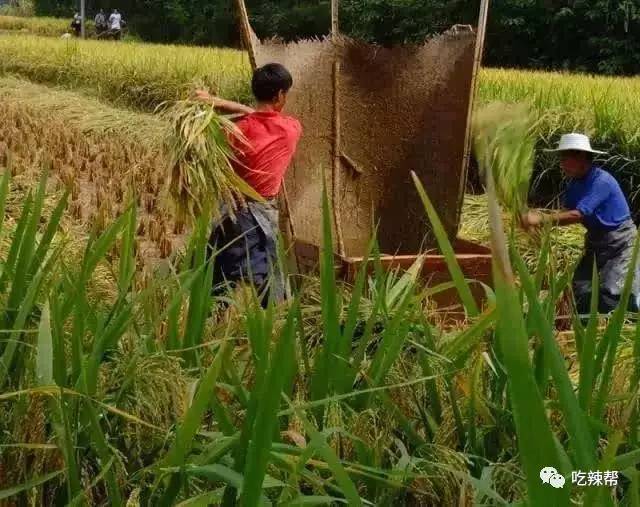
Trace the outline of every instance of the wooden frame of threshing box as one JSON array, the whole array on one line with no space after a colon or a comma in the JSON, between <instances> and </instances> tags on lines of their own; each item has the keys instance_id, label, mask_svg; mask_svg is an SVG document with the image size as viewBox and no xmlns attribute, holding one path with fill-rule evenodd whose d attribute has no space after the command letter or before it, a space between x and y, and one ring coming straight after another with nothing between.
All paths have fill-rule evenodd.
<instances>
[{"instance_id":1,"label":"wooden frame of threshing box","mask_svg":"<svg viewBox=\"0 0 640 507\"><path fill-rule=\"evenodd\" d=\"M252 30L243 0L236 0L244 42L253 68L269 62L283 63L294 76L294 86L289 95L287 110L300 119L305 131L285 181L281 202L283 233L294 250L299 270L308 271L317 268L322 226L322 194L326 190L332 210L336 271L345 281L352 281L364 258L369 240L375 231L383 255L381 261L384 268L403 268L413 265L421 251L423 260L422 276L430 285L446 282L449 276L444 258L438 254L430 224L411 178L411 171L422 181L454 246L458 262L467 278L487 284L491 283L491 253L487 248L456 238L466 183L471 143L470 127L478 73L483 52L489 0L482 0L477 30L458 26L422 44L386 48L348 39L338 32L338 0L333 0L331 37L287 43L276 41L259 41ZM455 302L454 290L437 295L438 304L449 306ZM484 292L480 284L472 284L480 300Z\"/></svg>"}]
</instances>

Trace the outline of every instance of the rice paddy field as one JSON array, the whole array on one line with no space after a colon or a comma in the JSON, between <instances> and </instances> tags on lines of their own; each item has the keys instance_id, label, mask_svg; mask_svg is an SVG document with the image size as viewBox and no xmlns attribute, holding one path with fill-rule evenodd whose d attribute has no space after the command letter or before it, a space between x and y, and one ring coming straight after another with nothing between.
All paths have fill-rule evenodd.
<instances>
[{"instance_id":1,"label":"rice paddy field","mask_svg":"<svg viewBox=\"0 0 640 507\"><path fill-rule=\"evenodd\" d=\"M5 505L407 505L426 506L533 505L640 506L638 387L640 379L640 329L621 309L606 318L593 313L584 321L570 318L559 332L557 318L571 312L566 299L571 267L580 254L583 232L580 226L533 237L518 231L492 195L467 196L459 235L494 248L494 282L480 303L459 268L430 201L427 182L414 181L451 272L451 285L426 287L416 265L406 271L383 272L376 252L350 285L335 279L329 203L324 201L325 230L318 274L290 274L291 296L285 305L262 307L253 291L243 288L224 298L211 295L212 263L204 254L209 224L206 217L188 226L165 204L168 160L163 147L170 122L154 112L160 103L184 97L197 84L229 98L249 99L247 56L233 50L66 40L21 34L0 35L0 381L0 504ZM561 131L579 129L593 134L596 145L611 152L607 162L627 188L635 188L640 80L485 69L480 80L480 104L498 101L528 104L536 121L535 146L551 146ZM554 203L561 181L553 160L542 157L536 161L531 203ZM571 471L618 471L617 485L581 487L571 483ZM440 291L455 289L465 318L453 325L434 300ZM540 481L540 469L551 466L566 480L562 489Z\"/></svg>"},{"instance_id":2,"label":"rice paddy field","mask_svg":"<svg viewBox=\"0 0 640 507\"><path fill-rule=\"evenodd\" d=\"M70 25L71 19L67 20L59 18L49 17L28 17L0 15L0 33L7 32L17 31L23 34L29 34L43 36L59 37L64 33L70 30Z\"/></svg>"}]
</instances>

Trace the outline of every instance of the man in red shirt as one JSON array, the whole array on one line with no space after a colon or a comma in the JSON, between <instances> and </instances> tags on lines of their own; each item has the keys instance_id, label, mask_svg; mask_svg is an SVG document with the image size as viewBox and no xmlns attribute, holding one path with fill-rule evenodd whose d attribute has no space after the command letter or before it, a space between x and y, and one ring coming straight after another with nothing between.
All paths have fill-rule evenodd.
<instances>
[{"instance_id":1,"label":"man in red shirt","mask_svg":"<svg viewBox=\"0 0 640 507\"><path fill-rule=\"evenodd\" d=\"M231 139L237 159L234 163L235 171L264 198L265 202L249 201L246 207L238 210L232 219L227 209L222 208L221 219L215 221L209 243L216 256L214 270L214 285L218 288L244 280L251 281L262 297L263 304L270 297L277 301L284 299L284 284L278 268L277 243L279 224L277 198L287 169L294 155L302 130L299 120L282 114L293 79L285 67L279 64L272 63L259 68L253 73L252 90L257 102L256 108L210 96L206 91L197 91L197 97L201 100L212 103L215 108L228 113L244 115L236 122L245 139Z\"/></svg>"}]
</instances>

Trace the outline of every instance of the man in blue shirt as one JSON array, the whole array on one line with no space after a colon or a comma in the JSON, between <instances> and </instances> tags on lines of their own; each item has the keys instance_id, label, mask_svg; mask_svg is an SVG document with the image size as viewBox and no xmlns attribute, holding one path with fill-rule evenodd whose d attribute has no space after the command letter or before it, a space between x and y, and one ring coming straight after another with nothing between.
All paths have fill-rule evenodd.
<instances>
[{"instance_id":1,"label":"man in blue shirt","mask_svg":"<svg viewBox=\"0 0 640 507\"><path fill-rule=\"evenodd\" d=\"M593 155L604 153L592 149L588 137L581 134L569 134L562 137L558 149L552 150L561 154L561 167L570 181L565 194L564 203L566 210L548 214L530 210L522 219L523 225L529 228L539 227L547 223L560 226L581 223L587 230L585 241L585 252L574 274L573 289L579 314L589 314L592 288L591 284L594 261L599 273L599 312L608 313L615 309L619 302L637 234L636 227L632 220L628 203L618 183L612 175L593 164ZM640 276L635 265L636 274L629 306L629 311L637 311L640 300Z\"/></svg>"}]
</instances>

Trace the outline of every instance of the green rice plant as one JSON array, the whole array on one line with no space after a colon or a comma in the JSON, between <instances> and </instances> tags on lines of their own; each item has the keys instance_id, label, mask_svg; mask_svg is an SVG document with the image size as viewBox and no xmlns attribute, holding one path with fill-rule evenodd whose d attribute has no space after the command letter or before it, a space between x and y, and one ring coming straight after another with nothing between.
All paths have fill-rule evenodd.
<instances>
[{"instance_id":1,"label":"green rice plant","mask_svg":"<svg viewBox=\"0 0 640 507\"><path fill-rule=\"evenodd\" d=\"M53 237L57 229L63 211L66 205L66 194L61 200L53 213L44 233L40 236L38 229L41 220L46 186L46 173L44 173L34 197L29 195L26 200L12 240L11 245L0 274L0 291L5 302L5 307L1 320L3 329L13 329L9 340L0 350L0 386L6 387L15 368L20 369L21 355L16 355L23 331L31 318L39 299L46 290L47 285L51 282L50 273L61 250L51 248ZM0 210L3 214L8 190L9 171L4 171L0 185Z\"/></svg>"},{"instance_id":2,"label":"green rice plant","mask_svg":"<svg viewBox=\"0 0 640 507\"><path fill-rule=\"evenodd\" d=\"M513 243L508 251L496 200L488 197L495 263L495 291L487 287L483 305L475 300L427 194L416 179L416 186L448 265L451 281L434 287L421 286L418 263L404 272L384 272L374 237L353 286L338 281L333 268L330 205L325 191L321 280L311 277L294 288L290 302L262 308L254 291L224 297L229 311L219 311L209 289L211 262L206 253L208 219L200 218L181 255L155 268L146 288L137 283L133 256L136 210L131 207L102 233L91 236L76 263L47 262L57 250L59 229L40 217L33 226L44 192L38 189L23 204L22 218L4 217L10 241L0 267L46 265L46 283L31 304L29 284L7 271L1 307L5 316L27 315L22 328L0 333L0 345L6 348L12 335L18 338L11 374L0 397L0 444L2 472L9 464L8 483L0 485L0 498L48 504L138 503L142 505L375 504L443 505L464 499L493 504L565 505L571 501L588 505L634 505L638 484L634 471L640 459L633 433L637 394L628 392L637 369L637 326L620 324L625 315L622 309L602 328L594 311L585 330L577 321L569 344L554 330L556 305L570 279L570 271L550 278L547 266L554 243L543 236L535 267L529 268ZM586 493L568 484L560 491L540 482L538 474L542 464L561 470L618 468L625 477L614 496L609 488L596 488ZM453 286L466 308L466 321L457 325L442 326L428 298ZM92 301L87 291L99 265L114 270L115 294L108 302ZM30 419L44 422L36 434L16 431L7 420L29 425ZM14 308L6 306L13 286L24 286ZM0 183L0 205L11 190L7 175ZM26 236L35 238L32 247L21 250ZM120 255L111 257L115 243L121 245Z\"/></svg>"},{"instance_id":3,"label":"green rice plant","mask_svg":"<svg viewBox=\"0 0 640 507\"><path fill-rule=\"evenodd\" d=\"M223 205L232 212L244 202L244 195L254 200L262 201L260 195L236 173L233 164L238 162L231 146L231 142L241 144L247 142L232 121L216 113L213 107L192 100L183 100L166 107L163 113L171 122L171 135L167 142L170 162L168 189L178 216L194 218L206 211L213 210L216 214Z\"/></svg>"}]
</instances>

